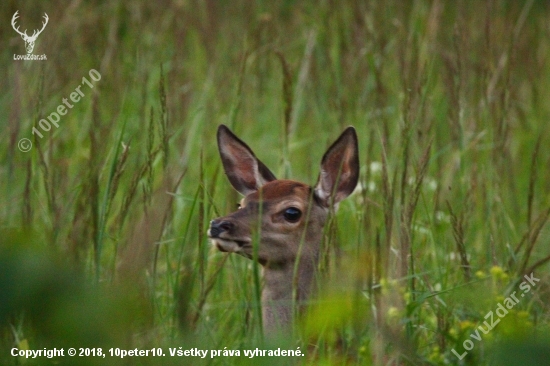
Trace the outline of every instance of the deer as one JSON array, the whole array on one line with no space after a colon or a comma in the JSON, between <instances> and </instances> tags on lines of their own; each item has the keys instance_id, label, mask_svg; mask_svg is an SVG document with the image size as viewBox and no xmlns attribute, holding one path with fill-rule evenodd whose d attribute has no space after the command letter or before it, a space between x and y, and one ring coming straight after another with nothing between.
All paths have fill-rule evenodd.
<instances>
[{"instance_id":1,"label":"deer","mask_svg":"<svg viewBox=\"0 0 550 366\"><path fill-rule=\"evenodd\" d=\"M12 17L11 24L13 28L23 39L25 43L25 47L28 54L32 53L37 38L45 28L49 20L48 16L45 12L44 17L45 21L42 24L42 28L39 30L34 30L32 36L27 36L27 29L23 32L19 31L19 26L16 26L16 21L18 17L18 11L16 11Z\"/></svg>"},{"instance_id":2,"label":"deer","mask_svg":"<svg viewBox=\"0 0 550 366\"><path fill-rule=\"evenodd\" d=\"M324 226L330 213L336 210L340 201L349 196L355 189L359 176L358 139L354 127L347 127L322 157L320 172L317 182L314 187L295 180L279 179L257 158L249 146L241 140L226 126L222 124L217 131L218 148L224 170L231 185L244 196L237 211L211 221L207 234L219 251L239 254L250 259L256 258L261 267L263 287L261 297L263 334L275 334L289 330L294 320L293 302L300 312L314 291L317 267L319 263Z\"/></svg>"}]
</instances>

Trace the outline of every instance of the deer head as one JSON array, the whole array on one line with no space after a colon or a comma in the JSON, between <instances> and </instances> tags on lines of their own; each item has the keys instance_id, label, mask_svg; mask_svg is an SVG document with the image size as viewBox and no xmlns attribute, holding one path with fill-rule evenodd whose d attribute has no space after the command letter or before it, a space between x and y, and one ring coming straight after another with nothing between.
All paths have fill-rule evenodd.
<instances>
[{"instance_id":1,"label":"deer head","mask_svg":"<svg viewBox=\"0 0 550 366\"><path fill-rule=\"evenodd\" d=\"M297 296L299 301L307 298L319 255L319 248L323 233L323 227L331 208L336 207L338 203L352 193L358 181L359 169L357 136L353 127L348 127L329 148L322 158L320 175L315 187L293 180L277 180L274 175L255 155L251 149L225 126L220 124L217 135L219 151L225 172L232 186L244 196L237 211L229 215L211 221L208 235L220 251L237 253L248 258L254 258L254 245L258 245L257 250L257 259L264 269L264 291L262 295L264 302L292 299L292 273L298 259L298 287ZM287 307L275 305L264 310L264 322L268 327L274 323L276 318L281 322L288 322L290 311ZM256 244L254 238L260 238Z\"/></svg>"},{"instance_id":2,"label":"deer head","mask_svg":"<svg viewBox=\"0 0 550 366\"><path fill-rule=\"evenodd\" d=\"M16 27L16 20L19 16L18 15L18 10L12 17L11 23L13 28L17 33L21 35L25 43L25 47L28 54L32 53L36 40L39 34L43 31L47 24L49 19L45 12L44 16L45 21L42 24L42 28L39 30L34 30L32 35L30 36L27 35L27 29L23 32L19 31L19 26Z\"/></svg>"}]
</instances>

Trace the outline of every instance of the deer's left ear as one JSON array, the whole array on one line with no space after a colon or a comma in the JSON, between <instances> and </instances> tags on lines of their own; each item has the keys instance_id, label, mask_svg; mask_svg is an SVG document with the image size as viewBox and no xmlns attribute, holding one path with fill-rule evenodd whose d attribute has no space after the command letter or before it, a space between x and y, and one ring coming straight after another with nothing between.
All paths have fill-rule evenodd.
<instances>
[{"instance_id":1,"label":"deer's left ear","mask_svg":"<svg viewBox=\"0 0 550 366\"><path fill-rule=\"evenodd\" d=\"M354 127L350 126L344 131L336 141L332 144L324 155L321 164L321 170L318 181L315 188L315 193L327 207L332 204L336 204L351 194L355 188L357 184L359 176L359 168L358 145L357 136Z\"/></svg>"}]
</instances>

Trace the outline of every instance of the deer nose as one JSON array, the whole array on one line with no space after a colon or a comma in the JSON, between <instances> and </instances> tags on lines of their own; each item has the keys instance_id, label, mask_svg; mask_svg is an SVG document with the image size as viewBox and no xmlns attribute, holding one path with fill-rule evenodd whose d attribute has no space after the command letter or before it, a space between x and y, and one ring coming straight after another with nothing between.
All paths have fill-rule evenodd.
<instances>
[{"instance_id":1,"label":"deer nose","mask_svg":"<svg viewBox=\"0 0 550 366\"><path fill-rule=\"evenodd\" d=\"M212 220L210 223L210 236L213 238L217 238L223 232L229 232L233 229L234 225L234 224L229 221L221 220Z\"/></svg>"}]
</instances>

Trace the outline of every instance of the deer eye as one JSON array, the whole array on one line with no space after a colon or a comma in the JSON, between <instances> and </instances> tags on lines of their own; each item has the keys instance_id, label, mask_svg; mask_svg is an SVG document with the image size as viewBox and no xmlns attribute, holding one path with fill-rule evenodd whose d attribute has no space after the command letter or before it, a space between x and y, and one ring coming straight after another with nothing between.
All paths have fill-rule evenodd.
<instances>
[{"instance_id":1,"label":"deer eye","mask_svg":"<svg viewBox=\"0 0 550 366\"><path fill-rule=\"evenodd\" d=\"M286 209L283 214L284 218L289 222L293 223L297 222L300 218L302 214L302 212L298 209L294 207L290 207Z\"/></svg>"}]
</instances>

